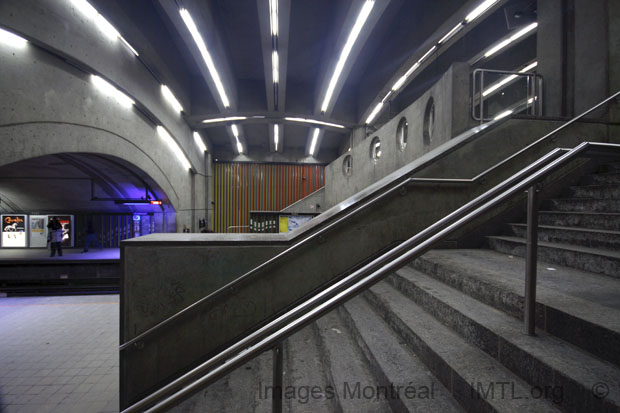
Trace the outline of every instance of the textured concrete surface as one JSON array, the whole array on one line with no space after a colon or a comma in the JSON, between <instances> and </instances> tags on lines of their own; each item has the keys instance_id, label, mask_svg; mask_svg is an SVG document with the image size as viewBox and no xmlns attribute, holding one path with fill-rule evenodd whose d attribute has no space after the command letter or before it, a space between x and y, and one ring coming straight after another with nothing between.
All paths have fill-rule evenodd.
<instances>
[{"instance_id":1,"label":"textured concrete surface","mask_svg":"<svg viewBox=\"0 0 620 413\"><path fill-rule=\"evenodd\" d=\"M119 295L114 295L20 298L0 298L0 393L0 410L4 413L66 412L87 413L119 412L119 397L118 374L119 370L118 339Z\"/></svg>"}]
</instances>

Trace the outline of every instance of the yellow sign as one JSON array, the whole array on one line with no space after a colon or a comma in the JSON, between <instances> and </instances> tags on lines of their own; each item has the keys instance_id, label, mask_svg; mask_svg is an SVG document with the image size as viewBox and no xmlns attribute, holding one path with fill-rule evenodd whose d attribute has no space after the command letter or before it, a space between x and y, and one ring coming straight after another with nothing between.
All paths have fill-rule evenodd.
<instances>
[{"instance_id":1,"label":"yellow sign","mask_svg":"<svg viewBox=\"0 0 620 413\"><path fill-rule=\"evenodd\" d=\"M287 216L280 216L279 219L279 232L288 232L289 230L289 217Z\"/></svg>"}]
</instances>

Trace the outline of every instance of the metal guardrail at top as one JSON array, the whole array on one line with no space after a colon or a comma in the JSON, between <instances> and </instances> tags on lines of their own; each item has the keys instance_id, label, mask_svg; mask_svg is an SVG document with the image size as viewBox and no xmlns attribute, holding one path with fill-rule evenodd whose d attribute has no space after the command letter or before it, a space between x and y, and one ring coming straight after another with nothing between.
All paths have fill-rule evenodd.
<instances>
[{"instance_id":1,"label":"metal guardrail at top","mask_svg":"<svg viewBox=\"0 0 620 413\"><path fill-rule=\"evenodd\" d=\"M556 149L546 155L501 183L341 280L318 293L202 364L122 412L126 413L140 411L158 400L163 400L149 408L146 412L159 412L171 407L200 389L212 383L267 350L274 348L274 373L281 374L278 364L281 360L281 344L283 340L400 268L430 249L438 242L471 221L527 189L535 192L536 185L553 172L570 162L591 152L591 156L612 155L620 159L620 145L584 142L573 149ZM534 275L527 273L525 318L527 333L534 334L535 282L535 260L533 261ZM281 383L282 377L274 376L274 383ZM531 245L532 232L528 230L528 244ZM533 268L529 260L527 268ZM273 411L280 411L276 405Z\"/></svg>"},{"instance_id":2,"label":"metal guardrail at top","mask_svg":"<svg viewBox=\"0 0 620 413\"><path fill-rule=\"evenodd\" d=\"M507 71L484 69L475 69L472 74L472 90L471 109L473 119L481 122L481 123L507 116L513 113L520 113L524 111L528 114L538 116L542 116L543 79L541 75L534 73L515 71ZM493 114L489 113L489 107L484 104L494 97L497 97L499 92L502 92L500 96L503 96L503 90L507 89L514 90L518 83L525 83L522 87L523 96L519 96L513 101L501 107ZM487 81L489 76L497 77L496 81L490 84L485 84L485 78Z\"/></svg>"},{"instance_id":3,"label":"metal guardrail at top","mask_svg":"<svg viewBox=\"0 0 620 413\"><path fill-rule=\"evenodd\" d=\"M351 205L342 208L347 212L321 227L315 228L306 236L285 250L213 292L202 298L119 346L120 352L129 349L135 344L198 308L204 303L222 294L230 291L263 269L269 266L332 229L339 224L397 191L405 185L413 183L427 181L432 184L441 181L445 183L466 183L481 179L524 152L550 138L567 127L620 96L620 90L606 99L550 132L524 148L503 160L471 179L436 180L423 178L406 178L381 192L373 193L367 198L362 197L359 205L354 207L350 211L346 211ZM486 123L464 133L464 135L470 134L474 137L491 126L507 120L504 118ZM408 176L415 173L429 164L433 159L407 172ZM451 151L456 149L452 146Z\"/></svg>"}]
</instances>

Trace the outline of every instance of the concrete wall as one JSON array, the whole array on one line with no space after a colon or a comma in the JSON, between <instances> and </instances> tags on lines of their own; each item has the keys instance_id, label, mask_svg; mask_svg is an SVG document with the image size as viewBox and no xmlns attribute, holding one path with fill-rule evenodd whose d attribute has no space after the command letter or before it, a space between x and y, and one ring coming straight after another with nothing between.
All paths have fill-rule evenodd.
<instances>
[{"instance_id":1,"label":"concrete wall","mask_svg":"<svg viewBox=\"0 0 620 413\"><path fill-rule=\"evenodd\" d=\"M36 156L66 152L87 152L114 155L130 162L150 175L167 194L170 205L176 210L177 228L196 226L197 217L206 216L206 179L204 155L194 144L191 131L180 114L174 111L164 99L158 82L141 62L118 40L110 40L68 0L45 1L25 0L7 0L0 3L0 26L33 41L24 48L15 50L2 44L0 52L0 138L10 143L0 156L0 165ZM136 101L136 106L129 109L122 108L112 99L101 94L92 83L88 73L96 73L107 79ZM182 166L155 130L156 123L165 126L176 139L192 164L195 175ZM185 108L190 104L181 101Z\"/></svg>"},{"instance_id":2,"label":"concrete wall","mask_svg":"<svg viewBox=\"0 0 620 413\"><path fill-rule=\"evenodd\" d=\"M302 199L283 209L282 212L297 214L302 213L320 213L326 210L325 192L325 186Z\"/></svg>"},{"instance_id":3,"label":"concrete wall","mask_svg":"<svg viewBox=\"0 0 620 413\"><path fill-rule=\"evenodd\" d=\"M352 148L326 167L326 184L325 203L327 208L336 204L449 140L457 134L474 125L469 115L469 87L470 69L468 64L458 63L453 65L443 77L416 101L376 131L364 139L360 139L360 131L352 133ZM435 106L435 126L430 142L425 143L423 137L424 116L427 103L432 96ZM408 122L408 140L404 151L400 150L396 135L399 122L404 117ZM374 137L379 137L381 144L381 156L376 162L371 159L371 142ZM343 161L348 154L353 157L353 166L351 175L347 176L343 173Z\"/></svg>"}]
</instances>

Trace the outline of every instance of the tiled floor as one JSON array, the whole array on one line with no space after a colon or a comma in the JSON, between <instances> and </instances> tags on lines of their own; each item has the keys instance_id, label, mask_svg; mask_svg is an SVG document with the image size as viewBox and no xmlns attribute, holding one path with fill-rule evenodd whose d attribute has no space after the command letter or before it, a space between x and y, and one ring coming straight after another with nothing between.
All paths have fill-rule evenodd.
<instances>
[{"instance_id":1,"label":"tiled floor","mask_svg":"<svg viewBox=\"0 0 620 413\"><path fill-rule=\"evenodd\" d=\"M119 362L118 353L119 331L119 295L94 295L88 296L33 297L0 298L0 413L23 412L32 413L41 412L78 413L119 412Z\"/></svg>"}]
</instances>

